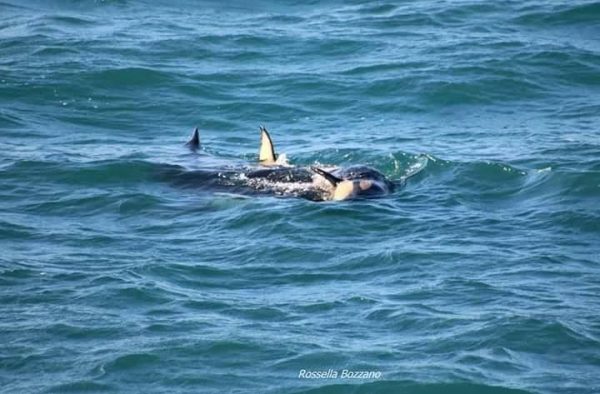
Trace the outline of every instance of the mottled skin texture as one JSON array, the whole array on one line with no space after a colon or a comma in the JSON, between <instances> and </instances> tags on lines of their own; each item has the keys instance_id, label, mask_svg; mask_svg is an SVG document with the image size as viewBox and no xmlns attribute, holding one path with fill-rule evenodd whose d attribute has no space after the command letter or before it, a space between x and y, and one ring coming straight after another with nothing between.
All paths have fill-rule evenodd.
<instances>
[{"instance_id":1,"label":"mottled skin texture","mask_svg":"<svg viewBox=\"0 0 600 394\"><path fill-rule=\"evenodd\" d=\"M252 179L259 178L272 182L285 183L312 183L314 174L310 169L303 167L270 167L268 168L260 168L248 171L246 174L247 177Z\"/></svg>"}]
</instances>

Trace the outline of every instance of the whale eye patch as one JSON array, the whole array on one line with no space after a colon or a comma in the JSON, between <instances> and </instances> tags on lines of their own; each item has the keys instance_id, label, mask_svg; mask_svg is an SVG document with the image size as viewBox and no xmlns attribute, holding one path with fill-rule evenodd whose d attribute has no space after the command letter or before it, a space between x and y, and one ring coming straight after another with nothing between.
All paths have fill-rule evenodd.
<instances>
[{"instance_id":1,"label":"whale eye patch","mask_svg":"<svg viewBox=\"0 0 600 394\"><path fill-rule=\"evenodd\" d=\"M364 196L385 194L385 191L384 189L379 183L368 180L361 180L359 183L359 194Z\"/></svg>"},{"instance_id":2,"label":"whale eye patch","mask_svg":"<svg viewBox=\"0 0 600 394\"><path fill-rule=\"evenodd\" d=\"M360 190L364 191L369 189L373 186L373 182L369 180L360 180L359 185Z\"/></svg>"}]
</instances>

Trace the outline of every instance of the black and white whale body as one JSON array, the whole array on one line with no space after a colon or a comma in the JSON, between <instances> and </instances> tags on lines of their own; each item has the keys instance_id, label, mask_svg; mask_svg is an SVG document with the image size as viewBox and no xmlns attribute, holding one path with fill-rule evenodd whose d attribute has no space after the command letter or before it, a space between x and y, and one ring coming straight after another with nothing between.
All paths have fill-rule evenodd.
<instances>
[{"instance_id":1,"label":"black and white whale body","mask_svg":"<svg viewBox=\"0 0 600 394\"><path fill-rule=\"evenodd\" d=\"M328 172L316 167L312 167L313 171L322 176L333 186L330 199L333 200L343 200L360 197L365 198L382 196L393 192L395 188L395 184L389 180L380 172L370 167L361 165L357 165L343 168L338 168L330 172Z\"/></svg>"},{"instance_id":2,"label":"black and white whale body","mask_svg":"<svg viewBox=\"0 0 600 394\"><path fill-rule=\"evenodd\" d=\"M298 197L308 199L313 201L342 200L379 197L393 192L396 185L377 170L367 166L358 165L341 168L335 168L330 171L317 167L290 166L287 162L285 155L277 155L271 138L268 131L262 125L260 129L261 138L258 166L234 166L225 168L188 171L180 167L172 168L169 177L176 183L187 186L208 186L213 189L242 194L269 194ZM200 147L200 139L198 129L195 129L191 138L186 146L196 152Z\"/></svg>"}]
</instances>

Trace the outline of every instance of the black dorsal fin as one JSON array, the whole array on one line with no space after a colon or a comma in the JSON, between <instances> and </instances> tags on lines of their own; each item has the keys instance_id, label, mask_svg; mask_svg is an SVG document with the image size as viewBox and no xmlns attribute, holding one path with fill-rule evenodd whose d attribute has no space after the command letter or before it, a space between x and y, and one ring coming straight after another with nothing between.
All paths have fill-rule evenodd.
<instances>
[{"instance_id":1,"label":"black dorsal fin","mask_svg":"<svg viewBox=\"0 0 600 394\"><path fill-rule=\"evenodd\" d=\"M196 127L191 138L186 144L189 148L194 150L199 148L200 146L200 142L199 131L198 127Z\"/></svg>"},{"instance_id":2,"label":"black dorsal fin","mask_svg":"<svg viewBox=\"0 0 600 394\"><path fill-rule=\"evenodd\" d=\"M322 176L335 187L336 186L341 182L344 180L324 170L314 166L311 166L311 170L316 173Z\"/></svg>"}]
</instances>

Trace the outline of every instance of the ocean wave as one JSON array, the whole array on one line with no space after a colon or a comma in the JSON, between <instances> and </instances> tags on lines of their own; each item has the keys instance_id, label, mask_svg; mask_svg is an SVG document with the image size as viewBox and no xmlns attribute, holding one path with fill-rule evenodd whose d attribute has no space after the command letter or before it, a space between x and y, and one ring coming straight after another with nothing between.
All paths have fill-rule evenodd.
<instances>
[{"instance_id":1,"label":"ocean wave","mask_svg":"<svg viewBox=\"0 0 600 394\"><path fill-rule=\"evenodd\" d=\"M600 172L598 126L598 5L593 2L450 2L236 1L148 0L23 2L0 0L0 311L2 388L8 392L62 391L267 392L418 392L493 393L590 391L598 386L598 253ZM397 190L383 198L322 203L265 194L240 194L236 176L219 188L210 179L257 162L259 123L270 129L278 152L299 166L368 164L399 183ZM300 368L368 368L382 371L381 380L299 380ZM202 149L192 152L183 145L192 127L200 126Z\"/></svg>"},{"instance_id":2,"label":"ocean wave","mask_svg":"<svg viewBox=\"0 0 600 394\"><path fill-rule=\"evenodd\" d=\"M97 185L101 183L129 183L144 182L148 181L158 168L157 164L143 161L112 160L84 163L79 163L55 161L18 160L13 162L9 167L4 169L4 175L13 179L24 177L31 181L41 181L48 180L78 185ZM52 174L52 178L47 178L48 174Z\"/></svg>"},{"instance_id":3,"label":"ocean wave","mask_svg":"<svg viewBox=\"0 0 600 394\"><path fill-rule=\"evenodd\" d=\"M444 392L445 393L462 393L467 394L471 393L492 394L522 394L533 393L536 391L529 391L499 386L491 386L473 383L416 383L404 381L389 380L385 380L380 382L376 382L359 384L350 384L346 383L338 384L328 384L318 388L295 391L296 394L343 393L353 393L357 394L364 393L382 394L404 392L423 394Z\"/></svg>"},{"instance_id":4,"label":"ocean wave","mask_svg":"<svg viewBox=\"0 0 600 394\"><path fill-rule=\"evenodd\" d=\"M126 67L120 68L100 70L81 76L82 80L97 86L101 86L104 88L120 88L149 87L172 83L174 77L169 73L162 72L154 69L138 67Z\"/></svg>"},{"instance_id":5,"label":"ocean wave","mask_svg":"<svg viewBox=\"0 0 600 394\"><path fill-rule=\"evenodd\" d=\"M524 7L519 16L515 18L515 21L526 25L542 27L550 25L566 25L589 24L594 24L596 20L600 17L600 5L596 2L591 2L583 1L582 4L574 4L564 5L566 4Z\"/></svg>"}]
</instances>

